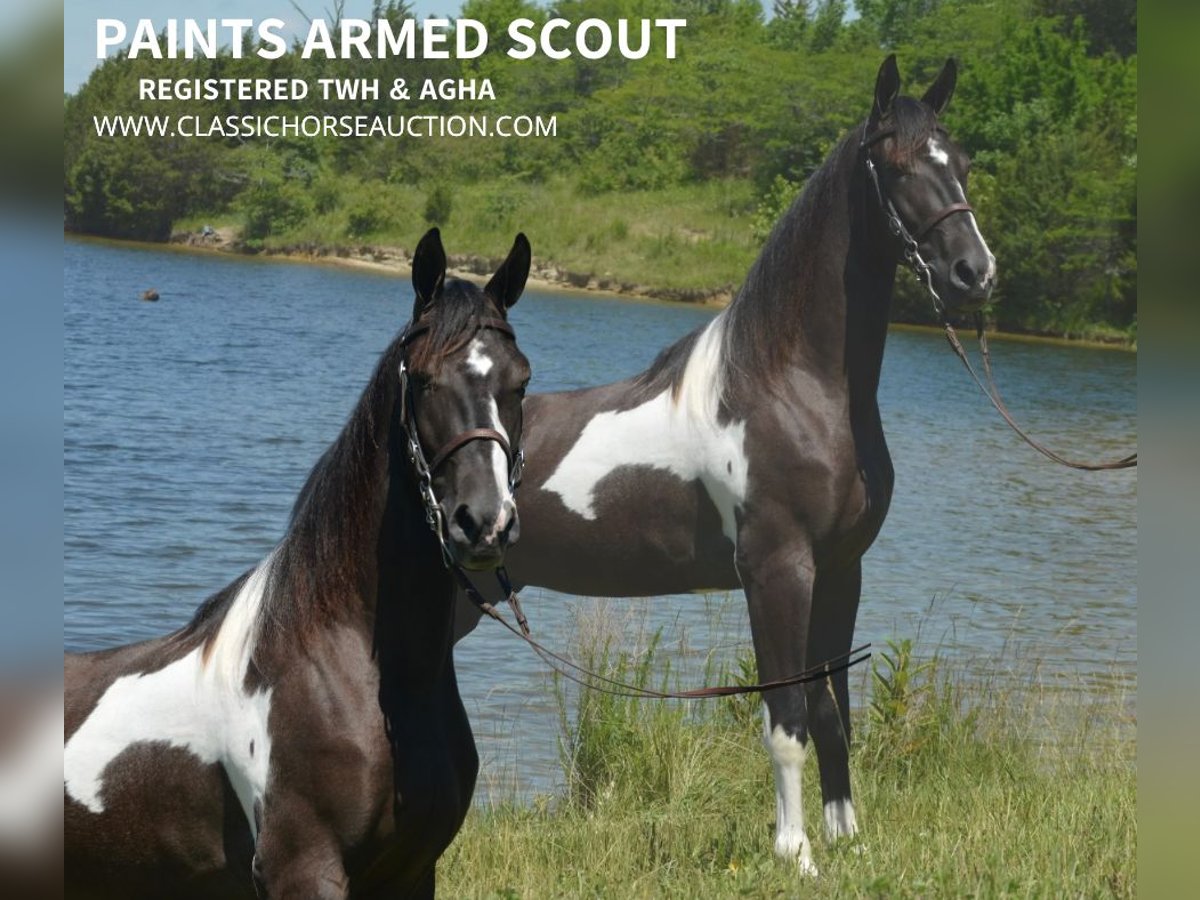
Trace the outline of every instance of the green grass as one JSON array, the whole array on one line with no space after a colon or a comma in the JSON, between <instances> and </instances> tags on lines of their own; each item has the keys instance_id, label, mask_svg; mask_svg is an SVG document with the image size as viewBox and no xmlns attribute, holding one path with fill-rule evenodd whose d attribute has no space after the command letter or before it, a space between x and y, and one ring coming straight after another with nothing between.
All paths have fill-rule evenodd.
<instances>
[{"instance_id":1,"label":"green grass","mask_svg":"<svg viewBox=\"0 0 1200 900\"><path fill-rule=\"evenodd\" d=\"M595 278L595 282L681 291L706 290L739 285L759 249L752 223L757 198L749 181L715 181L645 192L586 194L562 178L534 184L513 179L450 186L450 216L441 224L447 249L452 255L475 255L502 260L518 230L524 230L534 245L537 265ZM366 244L412 249L427 228L426 205L433 186L357 182L328 175L307 192L312 209L293 224L261 241L265 249L357 247ZM243 221L236 213L197 215L176 223L176 230L197 230L203 224L240 226Z\"/></svg>"},{"instance_id":2,"label":"green grass","mask_svg":"<svg viewBox=\"0 0 1200 900\"><path fill-rule=\"evenodd\" d=\"M806 820L820 876L811 880L773 856L774 800L770 763L761 745L757 701L742 699L688 704L625 700L588 692L573 698L559 691L564 790L528 804L504 803L472 811L460 835L439 864L439 893L452 897L725 897L1132 896L1136 890L1135 753L1125 698L1114 691L1081 712L1076 693L1055 693L1035 676L983 685L953 675L935 658L918 661L906 641L878 648L868 677L865 709L858 717L852 770L861 835L832 847L824 843L815 754L810 753L805 775ZM654 642L636 658L607 653L606 644L584 648L583 657L640 684L670 683L672 677ZM740 677L753 677L752 666L742 659Z\"/></svg>"}]
</instances>

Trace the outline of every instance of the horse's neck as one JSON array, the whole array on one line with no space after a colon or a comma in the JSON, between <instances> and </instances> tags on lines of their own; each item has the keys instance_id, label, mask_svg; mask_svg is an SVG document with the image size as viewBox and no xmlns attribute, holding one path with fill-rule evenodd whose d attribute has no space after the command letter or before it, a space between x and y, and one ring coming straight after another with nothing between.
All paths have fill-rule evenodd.
<instances>
[{"instance_id":1,"label":"horse's neck","mask_svg":"<svg viewBox=\"0 0 1200 900\"><path fill-rule=\"evenodd\" d=\"M419 690L445 677L452 665L451 651L453 628L454 590L453 582L443 563L440 548L427 522L411 471L403 464L393 465L388 502L378 542L378 575L375 596L375 636L376 652L383 680L403 682L403 686Z\"/></svg>"},{"instance_id":2,"label":"horse's neck","mask_svg":"<svg viewBox=\"0 0 1200 900\"><path fill-rule=\"evenodd\" d=\"M897 263L891 258L880 258L879 247L887 245L888 239L874 218L863 214L861 204L852 219L843 286L843 342L846 374L852 412L878 416L876 400L889 322Z\"/></svg>"},{"instance_id":3,"label":"horse's neck","mask_svg":"<svg viewBox=\"0 0 1200 900\"><path fill-rule=\"evenodd\" d=\"M854 182L861 170L856 166L849 167L829 190L822 213L796 211L797 224L782 228L765 249L759 263L777 270L759 273L760 282L774 294L765 299L780 321L772 339L781 343L779 353L788 367L806 382L814 378L829 386L841 385L853 418L877 417L875 398L881 369L896 268L895 260L878 249L890 245L886 233L869 211L863 184Z\"/></svg>"}]
</instances>

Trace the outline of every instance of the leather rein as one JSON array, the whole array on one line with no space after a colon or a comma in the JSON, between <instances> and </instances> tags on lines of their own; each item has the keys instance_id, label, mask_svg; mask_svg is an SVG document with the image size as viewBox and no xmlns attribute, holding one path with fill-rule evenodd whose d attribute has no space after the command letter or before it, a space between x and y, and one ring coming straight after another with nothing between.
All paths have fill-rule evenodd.
<instances>
[{"instance_id":1,"label":"leather rein","mask_svg":"<svg viewBox=\"0 0 1200 900\"><path fill-rule=\"evenodd\" d=\"M1047 458L1066 467L1087 471L1101 471L1137 467L1137 452L1115 460L1083 461L1065 457L1036 440L1017 423L1005 404L993 377L982 313L975 313L974 320L981 351L985 381L978 374L949 319L943 302L933 285L932 268L919 253L919 242L925 239L933 229L948 217L957 213L974 213L974 209L966 202L950 204L929 217L913 232L905 226L895 206L884 190L869 151L874 144L895 134L895 128L882 128L869 135L865 132L858 149L863 156L868 179L887 221L888 230L901 241L903 259L918 281L930 295L934 310L943 328L948 343L967 371L1005 422L1025 443Z\"/></svg>"},{"instance_id":2,"label":"leather rein","mask_svg":"<svg viewBox=\"0 0 1200 900\"><path fill-rule=\"evenodd\" d=\"M514 626L477 589L465 569L457 562L447 540L444 514L432 486L433 474L459 449L477 440L491 440L501 445L509 464L509 487L514 493L521 480L525 454L519 447L514 452L505 436L495 429L482 427L466 430L447 441L429 461L421 444L415 418L415 400L405 358L399 366L401 408L400 423L405 433L408 456L415 473L427 523L439 544L444 564L460 588L477 608L526 642L549 667L566 679L589 689L616 696L653 699L701 699L763 692L777 688L819 680L863 662L871 656L866 644L787 677L760 683L711 686L681 691L662 691L631 684L588 670L534 640L517 594L503 564L493 571L518 624ZM474 323L476 330L493 329L515 339L514 331L506 321L498 318L479 318ZM404 347L429 330L428 323L410 324L399 340Z\"/></svg>"}]
</instances>

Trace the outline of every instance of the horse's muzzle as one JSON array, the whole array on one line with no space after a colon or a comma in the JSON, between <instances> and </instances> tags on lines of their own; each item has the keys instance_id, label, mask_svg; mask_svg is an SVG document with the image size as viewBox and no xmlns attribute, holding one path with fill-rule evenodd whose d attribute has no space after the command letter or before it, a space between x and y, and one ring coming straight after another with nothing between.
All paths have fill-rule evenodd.
<instances>
[{"instance_id":1,"label":"horse's muzzle","mask_svg":"<svg viewBox=\"0 0 1200 900\"><path fill-rule=\"evenodd\" d=\"M493 569L502 564L505 552L519 537L519 522L516 510L511 501L505 501L497 514L478 516L467 504L460 504L447 522L451 548L456 560L463 568L473 570L486 570Z\"/></svg>"}]
</instances>

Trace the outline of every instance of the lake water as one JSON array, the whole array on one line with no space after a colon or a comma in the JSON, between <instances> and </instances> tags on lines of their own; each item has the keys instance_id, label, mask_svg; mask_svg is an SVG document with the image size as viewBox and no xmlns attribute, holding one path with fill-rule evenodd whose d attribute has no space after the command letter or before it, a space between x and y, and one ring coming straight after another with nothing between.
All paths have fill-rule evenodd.
<instances>
[{"instance_id":1,"label":"lake water","mask_svg":"<svg viewBox=\"0 0 1200 900\"><path fill-rule=\"evenodd\" d=\"M359 271L68 240L65 245L64 502L64 643L71 650L94 649L162 634L185 623L198 603L265 555L282 534L292 502L312 464L340 429L385 346L408 319L413 299L407 279ZM889 338L879 399L898 477L890 515L866 562L856 642L911 637L981 675L1029 672L1084 704L1095 692L1136 688L1136 471L1082 474L1054 466L1017 441L966 377L940 335L896 330ZM998 379L1014 413L1031 432L1069 455L1116 457L1132 450L1136 434L1136 357L1122 352L996 341L992 350ZM558 712L541 662L509 634L487 621L455 651L460 681L482 755L481 798L552 789L558 782ZM689 307L529 290L511 314L523 349L533 362L535 390L571 388L623 377L643 369L660 349L714 314ZM567 649L578 618L617 632L630 648L661 626L666 650L687 673L730 658L750 645L742 595L603 602L529 589L524 603L541 641ZM153 286L163 295L159 303L140 302L140 292Z\"/></svg>"}]
</instances>

